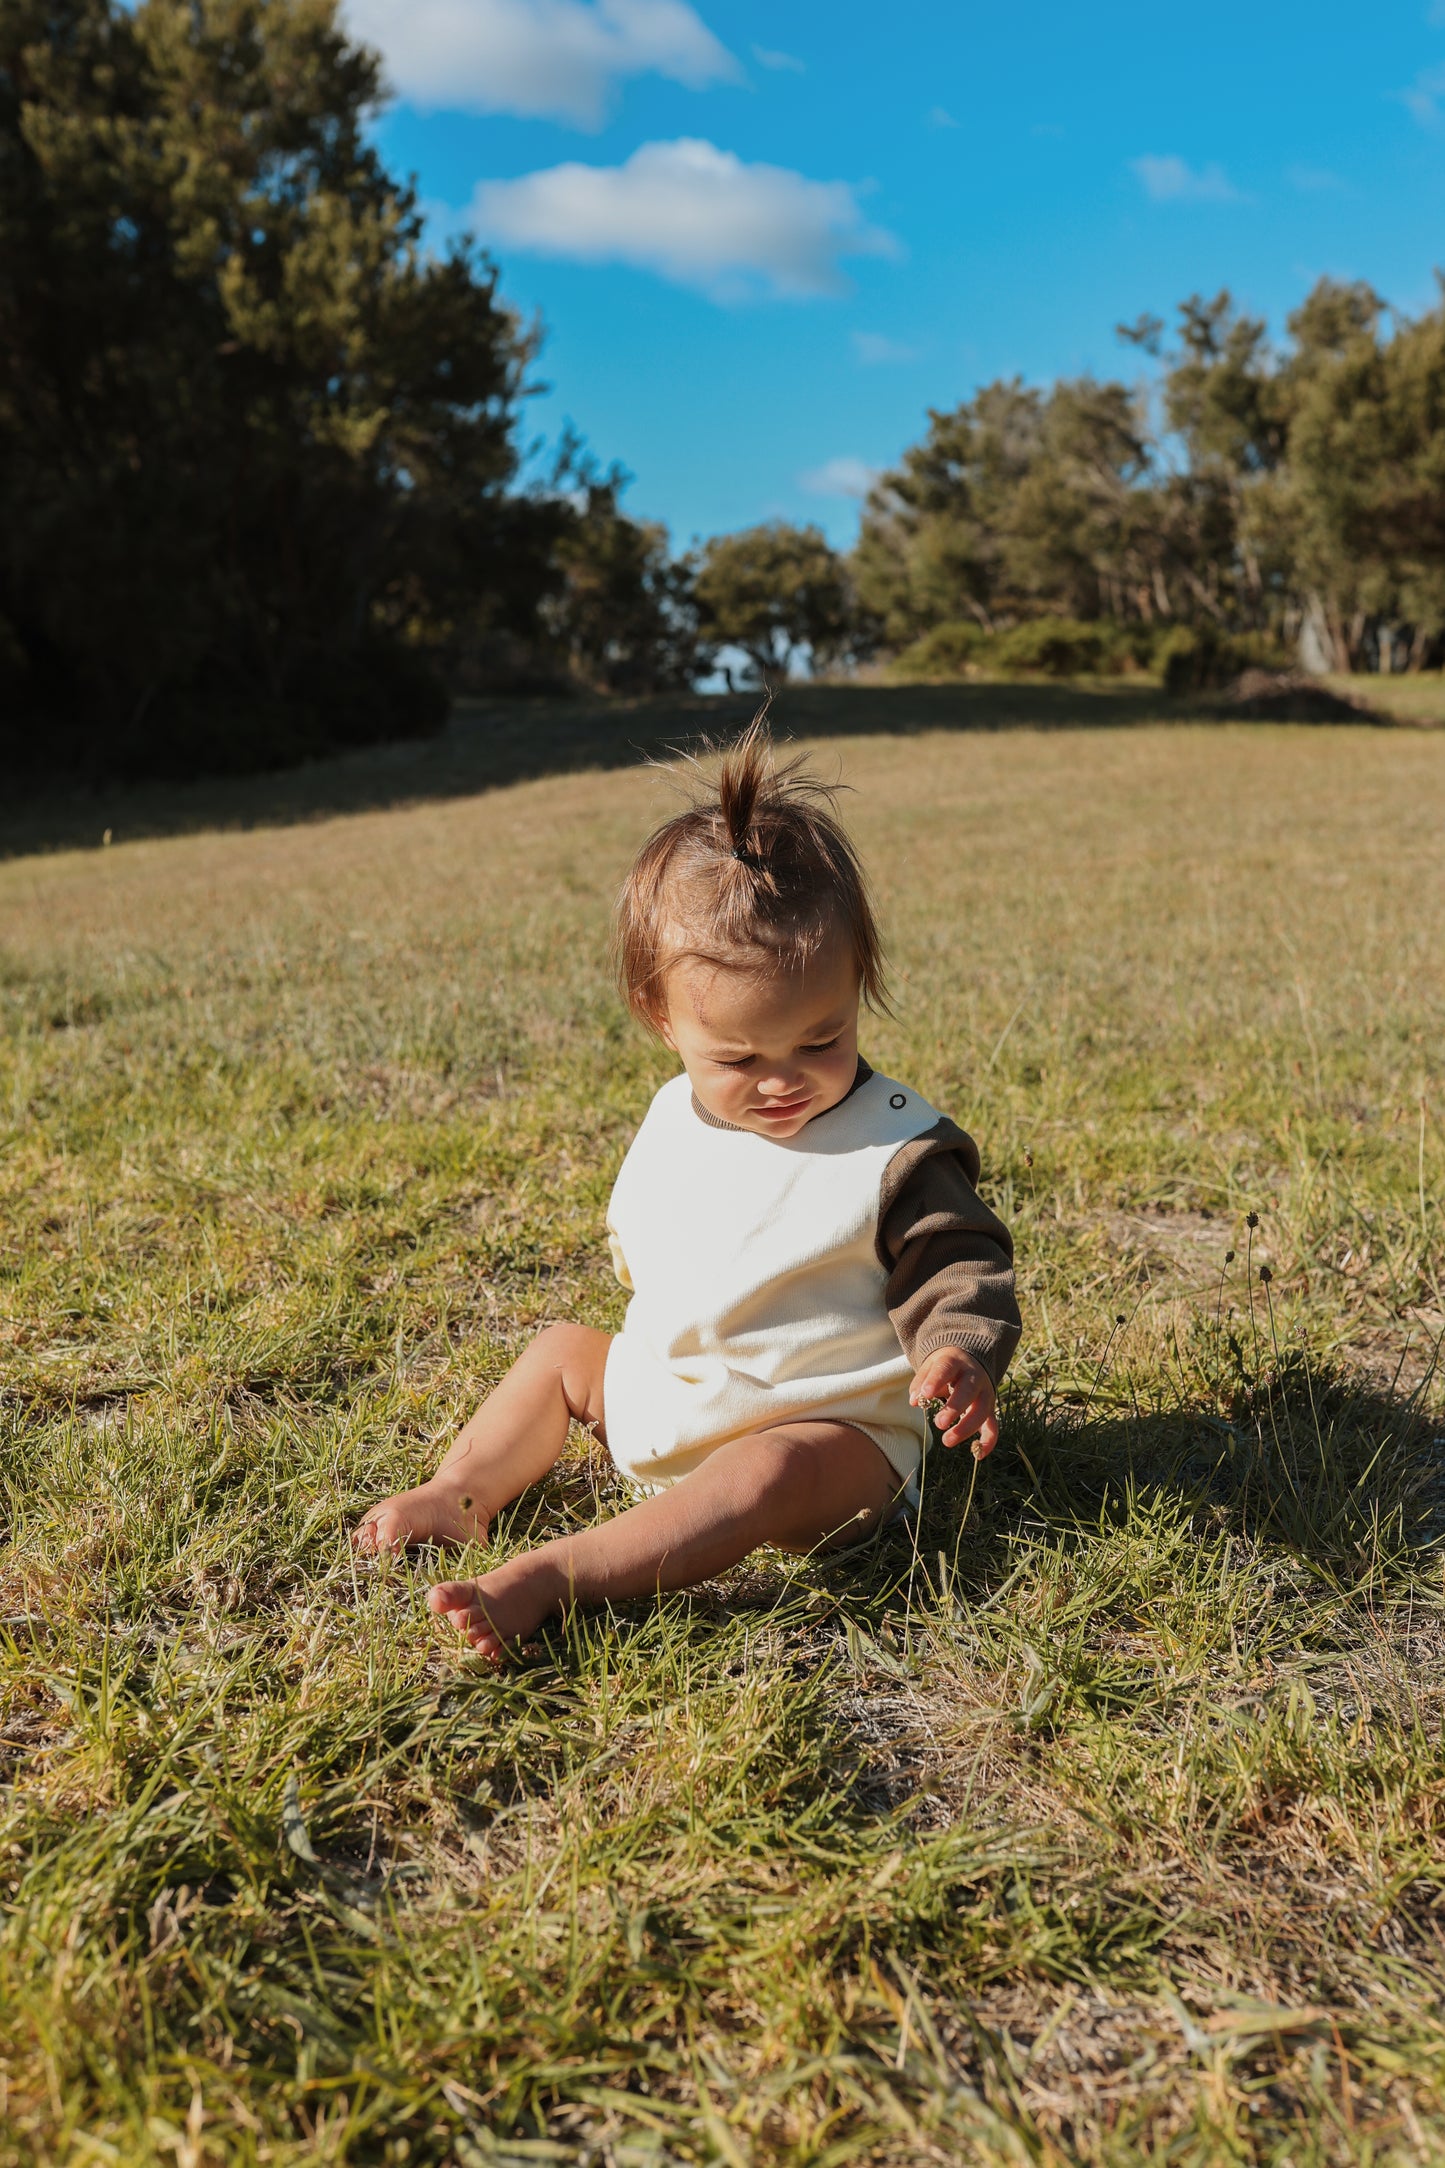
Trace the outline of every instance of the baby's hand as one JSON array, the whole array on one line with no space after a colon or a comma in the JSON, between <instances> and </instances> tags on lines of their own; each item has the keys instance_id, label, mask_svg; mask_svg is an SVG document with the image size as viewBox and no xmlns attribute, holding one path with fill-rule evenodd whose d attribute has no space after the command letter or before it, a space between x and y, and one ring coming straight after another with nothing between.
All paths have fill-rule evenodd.
<instances>
[{"instance_id":1,"label":"baby's hand","mask_svg":"<svg viewBox=\"0 0 1445 2168\"><path fill-rule=\"evenodd\" d=\"M946 1447L953 1448L976 1432L973 1455L980 1460L993 1451L1000 1438L994 1385L978 1361L960 1349L942 1348L929 1355L916 1373L910 1388L910 1403L916 1407L928 1401L944 1401L934 1416Z\"/></svg>"}]
</instances>

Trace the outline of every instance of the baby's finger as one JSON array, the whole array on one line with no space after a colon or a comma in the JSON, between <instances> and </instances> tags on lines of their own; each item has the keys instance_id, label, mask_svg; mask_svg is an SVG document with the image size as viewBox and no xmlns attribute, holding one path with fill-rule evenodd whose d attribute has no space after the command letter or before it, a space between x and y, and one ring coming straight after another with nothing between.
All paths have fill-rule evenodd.
<instances>
[{"instance_id":1,"label":"baby's finger","mask_svg":"<svg viewBox=\"0 0 1445 2168\"><path fill-rule=\"evenodd\" d=\"M996 1410L989 1413L982 1426L973 1447L974 1457L980 1460L988 1456L995 1448L999 1442L1001 1429Z\"/></svg>"},{"instance_id":2,"label":"baby's finger","mask_svg":"<svg viewBox=\"0 0 1445 2168\"><path fill-rule=\"evenodd\" d=\"M953 1447L983 1428L992 1413L988 1395L980 1392L974 1395L943 1432L945 1446Z\"/></svg>"},{"instance_id":3,"label":"baby's finger","mask_svg":"<svg viewBox=\"0 0 1445 2168\"><path fill-rule=\"evenodd\" d=\"M942 1400L948 1397L952 1385L951 1366L945 1357L935 1356L929 1358L916 1375L910 1389L910 1405L920 1406L931 1400Z\"/></svg>"}]
</instances>

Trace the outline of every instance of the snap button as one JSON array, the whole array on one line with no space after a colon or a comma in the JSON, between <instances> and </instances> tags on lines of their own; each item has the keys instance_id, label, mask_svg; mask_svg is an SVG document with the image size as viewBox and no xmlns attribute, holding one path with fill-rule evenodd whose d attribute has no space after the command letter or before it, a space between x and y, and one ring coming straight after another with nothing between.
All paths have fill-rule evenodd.
<instances>
[{"instance_id":1,"label":"snap button","mask_svg":"<svg viewBox=\"0 0 1445 2168\"><path fill-rule=\"evenodd\" d=\"M890 1106L895 1109L902 1109L906 1104L906 1095L900 1093L896 1093L890 1096Z\"/></svg>"}]
</instances>

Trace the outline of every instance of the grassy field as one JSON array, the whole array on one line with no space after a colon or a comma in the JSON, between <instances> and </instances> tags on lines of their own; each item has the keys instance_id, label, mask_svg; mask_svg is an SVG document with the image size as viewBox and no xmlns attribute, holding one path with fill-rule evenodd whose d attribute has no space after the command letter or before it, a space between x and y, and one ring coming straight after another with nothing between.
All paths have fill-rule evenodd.
<instances>
[{"instance_id":1,"label":"grassy field","mask_svg":"<svg viewBox=\"0 0 1445 2168\"><path fill-rule=\"evenodd\" d=\"M602 702L558 698L458 702L447 731L434 738L388 744L277 773L126 788L115 784L11 787L0 807L0 857L68 847L93 848L109 830L113 840L280 823L452 798L539 776L629 765L745 724L755 707L755 695ZM1218 696L1170 699L1144 680L964 682L899 686L879 681L789 686L788 727L794 737L886 735L909 739L932 730L986 734L1023 728L1045 731L1135 728L1221 719ZM1330 687L1396 725L1445 726L1445 673L1420 673L1410 677L1333 677Z\"/></svg>"},{"instance_id":2,"label":"grassy field","mask_svg":"<svg viewBox=\"0 0 1445 2168\"><path fill-rule=\"evenodd\" d=\"M0 2163L829 2162L1445 2161L1445 1413L1431 1354L1445 1325L1445 737L1413 731L1173 726L1027 687L1007 713L910 695L788 699L781 728L828 722L893 942L899 1019L870 1027L868 1053L945 1105L982 1140L988 1193L1015 1226L1027 1323L1004 1435L964 1519L968 1461L930 1462L921 1527L848 1564L757 1559L728 1585L560 1628L502 1677L478 1671L421 1608L436 1562L358 1570L345 1531L367 1501L416 1477L532 1329L554 1316L616 1322L600 1216L625 1141L668 1063L627 1024L604 963L609 893L669 786L625 759L700 716L540 717L272 780L33 805L0 831L0 1227ZM582 1436L556 1480L504 1517L494 1551L613 1508L608 1465Z\"/></svg>"}]
</instances>

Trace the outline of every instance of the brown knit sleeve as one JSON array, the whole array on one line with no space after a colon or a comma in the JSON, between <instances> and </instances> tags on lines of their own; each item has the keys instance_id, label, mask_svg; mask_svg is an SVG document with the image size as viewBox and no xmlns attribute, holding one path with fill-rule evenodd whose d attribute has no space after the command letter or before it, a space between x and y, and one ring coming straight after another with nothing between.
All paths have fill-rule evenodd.
<instances>
[{"instance_id":1,"label":"brown knit sleeve","mask_svg":"<svg viewBox=\"0 0 1445 2168\"><path fill-rule=\"evenodd\" d=\"M1008 1229L975 1193L981 1158L972 1139L945 1116L933 1128L901 1147L886 1168L881 1192L876 1250L888 1274L885 1300L900 1343L914 1368L939 1347L958 1347L976 1357L996 1385L1001 1380L1020 1338L1021 1327L1014 1286L1012 1239Z\"/></svg>"}]
</instances>

